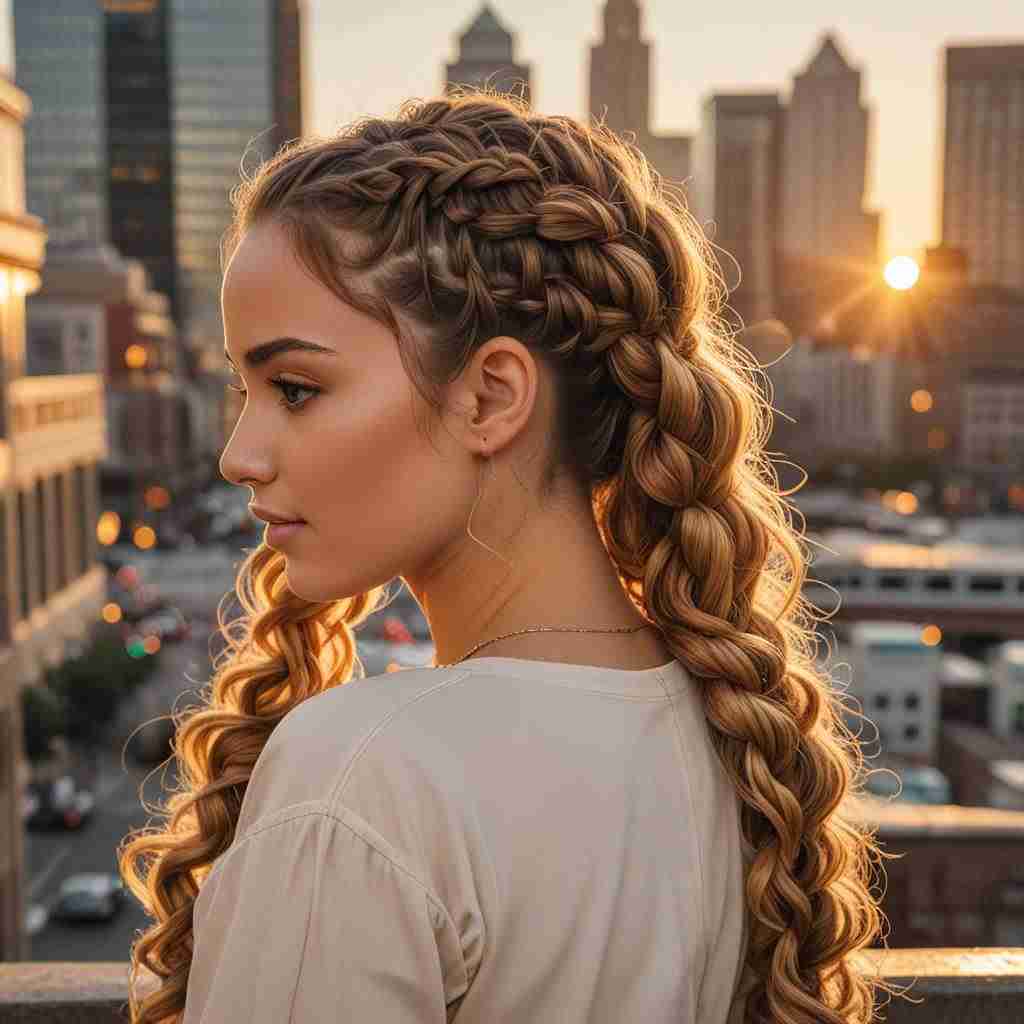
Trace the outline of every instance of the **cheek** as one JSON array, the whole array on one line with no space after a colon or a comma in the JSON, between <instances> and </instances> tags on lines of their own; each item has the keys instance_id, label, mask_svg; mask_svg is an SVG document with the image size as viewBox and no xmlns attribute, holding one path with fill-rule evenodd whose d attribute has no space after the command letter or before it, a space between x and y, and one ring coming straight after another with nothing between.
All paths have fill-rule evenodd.
<instances>
[{"instance_id":1,"label":"cheek","mask_svg":"<svg viewBox=\"0 0 1024 1024\"><path fill-rule=\"evenodd\" d=\"M336 546L351 547L356 537L359 551L368 553L419 546L456 503L454 478L460 465L456 452L445 449L443 431L429 439L413 420L407 401L392 399L386 404L352 410L329 429L321 442L297 444L293 462L301 479L303 506L308 508L307 519Z\"/></svg>"}]
</instances>

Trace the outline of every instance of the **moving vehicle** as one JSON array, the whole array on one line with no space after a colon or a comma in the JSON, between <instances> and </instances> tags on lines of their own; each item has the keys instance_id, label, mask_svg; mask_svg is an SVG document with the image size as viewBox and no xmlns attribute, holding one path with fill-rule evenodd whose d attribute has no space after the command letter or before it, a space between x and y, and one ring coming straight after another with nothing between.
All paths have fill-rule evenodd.
<instances>
[{"instance_id":1,"label":"moving vehicle","mask_svg":"<svg viewBox=\"0 0 1024 1024\"><path fill-rule=\"evenodd\" d=\"M108 920L114 916L123 904L125 889L122 879L116 874L100 872L96 873L81 873L70 876L62 882L56 902L50 911L50 918L57 920Z\"/></svg>"},{"instance_id":2,"label":"moving vehicle","mask_svg":"<svg viewBox=\"0 0 1024 1024\"><path fill-rule=\"evenodd\" d=\"M77 829L91 816L96 801L91 791L78 785L72 776L66 775L50 781L28 783L25 806L28 813L24 820L26 827L33 830L58 828Z\"/></svg>"}]
</instances>

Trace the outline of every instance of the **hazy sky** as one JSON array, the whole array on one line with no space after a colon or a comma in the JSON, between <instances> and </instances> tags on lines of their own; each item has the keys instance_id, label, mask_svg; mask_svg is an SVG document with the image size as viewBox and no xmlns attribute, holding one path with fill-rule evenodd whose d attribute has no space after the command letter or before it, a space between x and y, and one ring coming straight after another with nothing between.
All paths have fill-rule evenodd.
<instances>
[{"instance_id":1,"label":"hazy sky","mask_svg":"<svg viewBox=\"0 0 1024 1024\"><path fill-rule=\"evenodd\" d=\"M700 102L709 92L776 88L788 97L792 75L806 66L824 30L836 31L847 58L862 70L862 96L873 112L873 160L869 171L868 204L883 211L883 243L891 255L937 242L942 47L948 42L1024 41L1024 5L1018 0L856 0L776 0L772 3L683 3L678 0L649 0L642 4L642 34L652 45L652 129L657 133L691 133L696 129ZM456 34L466 29L483 4L478 0L451 0L441 5L412 0L305 0L308 86L307 130L322 134L362 114L392 114L404 97L436 94L442 86L445 62L456 60ZM588 47L599 40L602 4L593 0L492 0L492 7L517 40L516 60L531 64L534 105L541 112L585 117ZM0 52L10 45L8 17L0 19Z\"/></svg>"}]
</instances>

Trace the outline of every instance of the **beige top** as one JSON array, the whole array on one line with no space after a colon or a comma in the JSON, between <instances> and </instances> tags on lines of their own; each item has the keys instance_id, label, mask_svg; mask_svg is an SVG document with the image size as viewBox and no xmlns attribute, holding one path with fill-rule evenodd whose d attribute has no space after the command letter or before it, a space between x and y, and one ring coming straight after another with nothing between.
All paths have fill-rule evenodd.
<instances>
[{"instance_id":1,"label":"beige top","mask_svg":"<svg viewBox=\"0 0 1024 1024\"><path fill-rule=\"evenodd\" d=\"M183 1024L378 1021L399 1024L526 1022L533 1024L735 1024L741 1003L728 1015L747 941L738 796L713 751L697 687L677 661L641 672L504 657L477 657L445 669L412 669L351 681L303 702L281 721L258 758L244 798L234 843L216 862L194 905L194 950Z\"/></svg>"}]
</instances>

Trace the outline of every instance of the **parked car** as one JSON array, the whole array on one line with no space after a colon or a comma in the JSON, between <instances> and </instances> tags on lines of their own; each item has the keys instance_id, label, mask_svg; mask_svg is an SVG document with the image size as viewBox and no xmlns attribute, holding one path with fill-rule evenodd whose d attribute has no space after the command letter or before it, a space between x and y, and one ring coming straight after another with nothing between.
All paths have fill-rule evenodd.
<instances>
[{"instance_id":1,"label":"parked car","mask_svg":"<svg viewBox=\"0 0 1024 1024\"><path fill-rule=\"evenodd\" d=\"M93 813L95 800L91 790L78 786L73 776L65 775L54 780L39 782L29 782L23 809L28 812L24 820L27 828L34 830L59 828L78 829Z\"/></svg>"},{"instance_id":2,"label":"parked car","mask_svg":"<svg viewBox=\"0 0 1024 1024\"><path fill-rule=\"evenodd\" d=\"M110 920L118 911L124 902L125 888L122 879L117 875L110 873L80 873L71 876L62 882L56 902L50 911L50 918L58 920Z\"/></svg>"}]
</instances>

